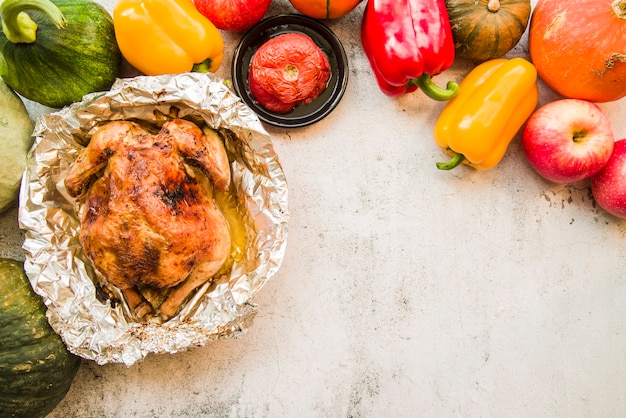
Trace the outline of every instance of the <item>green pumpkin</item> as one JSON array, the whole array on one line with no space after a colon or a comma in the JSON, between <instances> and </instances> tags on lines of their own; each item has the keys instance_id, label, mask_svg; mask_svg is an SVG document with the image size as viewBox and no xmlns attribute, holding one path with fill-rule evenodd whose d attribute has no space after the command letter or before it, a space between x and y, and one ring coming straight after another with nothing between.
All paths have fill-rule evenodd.
<instances>
[{"instance_id":1,"label":"green pumpkin","mask_svg":"<svg viewBox=\"0 0 626 418\"><path fill-rule=\"evenodd\" d=\"M33 290L25 274L22 263L14 260L0 258L0 417L44 417L63 399L68 391L80 364L80 359L69 352L61 339L50 326L46 317L46 309L41 299Z\"/></svg>"},{"instance_id":2,"label":"green pumpkin","mask_svg":"<svg viewBox=\"0 0 626 418\"><path fill-rule=\"evenodd\" d=\"M450 22L457 55L461 57L477 61L484 61L503 56L517 45L526 29L530 18L531 8L530 0L445 0Z\"/></svg>"},{"instance_id":3,"label":"green pumpkin","mask_svg":"<svg viewBox=\"0 0 626 418\"><path fill-rule=\"evenodd\" d=\"M81 100L85 94L109 90L119 73L122 57L116 41L111 15L100 4L88 0L4 0L0 4L0 12L3 22L3 30L0 34L0 75L8 86L24 97L49 107L58 108Z\"/></svg>"}]
</instances>

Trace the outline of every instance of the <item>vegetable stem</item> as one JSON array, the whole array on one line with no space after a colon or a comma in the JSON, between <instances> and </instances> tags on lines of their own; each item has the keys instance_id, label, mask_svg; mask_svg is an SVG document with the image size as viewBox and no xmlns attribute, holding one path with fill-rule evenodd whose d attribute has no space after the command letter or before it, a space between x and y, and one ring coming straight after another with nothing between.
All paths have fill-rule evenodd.
<instances>
[{"instance_id":1,"label":"vegetable stem","mask_svg":"<svg viewBox=\"0 0 626 418\"><path fill-rule=\"evenodd\" d=\"M454 153L451 159L447 162L437 162L436 165L438 169L443 170L450 170L456 167L462 163L466 158L463 154L458 153Z\"/></svg>"},{"instance_id":2,"label":"vegetable stem","mask_svg":"<svg viewBox=\"0 0 626 418\"><path fill-rule=\"evenodd\" d=\"M459 93L459 87L457 83L450 81L447 83L446 90L436 85L432 80L430 75L426 74L422 74L419 78L411 80L411 82L415 83L428 97L434 100L443 101L451 99Z\"/></svg>"},{"instance_id":3,"label":"vegetable stem","mask_svg":"<svg viewBox=\"0 0 626 418\"><path fill-rule=\"evenodd\" d=\"M618 18L622 19L626 19L626 0L614 0L612 3L612 8Z\"/></svg>"},{"instance_id":4,"label":"vegetable stem","mask_svg":"<svg viewBox=\"0 0 626 418\"><path fill-rule=\"evenodd\" d=\"M66 26L66 21L62 13L55 4L48 0L4 0L0 5L0 17L2 20L2 31L10 42L15 43L31 43L35 42L36 38L37 25L25 11L28 10L37 10L42 12L50 17L58 29L62 29Z\"/></svg>"},{"instance_id":5,"label":"vegetable stem","mask_svg":"<svg viewBox=\"0 0 626 418\"><path fill-rule=\"evenodd\" d=\"M499 0L489 0L487 6L487 10L490 12L495 13L499 11L501 6L501 5Z\"/></svg>"},{"instance_id":6,"label":"vegetable stem","mask_svg":"<svg viewBox=\"0 0 626 418\"><path fill-rule=\"evenodd\" d=\"M210 70L212 64L212 60L208 57L207 59L199 63L193 65L192 70L192 72L204 73L208 73Z\"/></svg>"}]
</instances>

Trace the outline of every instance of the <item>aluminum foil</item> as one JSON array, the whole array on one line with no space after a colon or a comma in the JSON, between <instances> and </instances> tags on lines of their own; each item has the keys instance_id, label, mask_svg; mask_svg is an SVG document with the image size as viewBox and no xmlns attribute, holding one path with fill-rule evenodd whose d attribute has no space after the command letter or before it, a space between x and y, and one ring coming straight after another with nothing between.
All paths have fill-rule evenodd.
<instances>
[{"instance_id":1,"label":"aluminum foil","mask_svg":"<svg viewBox=\"0 0 626 418\"><path fill-rule=\"evenodd\" d=\"M151 353L173 353L209 343L217 339L239 337L249 328L259 308L251 299L280 268L286 245L288 212L286 180L270 137L254 112L239 99L222 80L212 74L186 73L177 75L118 79L109 91L87 95L79 102L38 118L34 132L35 140L24 175L20 196L19 221L24 233L25 269L33 288L45 301L49 323L75 355L101 363L123 363L130 366ZM184 118L227 133L225 144L231 160L232 180L247 233L246 253L218 283L206 284L198 290L177 315L168 321L141 321L134 318L122 298L103 297L100 278L82 249L78 236L80 225L78 203L65 192L63 182L68 170L80 151L88 142L93 128L112 120L140 120L159 126L170 117Z\"/></svg>"}]
</instances>

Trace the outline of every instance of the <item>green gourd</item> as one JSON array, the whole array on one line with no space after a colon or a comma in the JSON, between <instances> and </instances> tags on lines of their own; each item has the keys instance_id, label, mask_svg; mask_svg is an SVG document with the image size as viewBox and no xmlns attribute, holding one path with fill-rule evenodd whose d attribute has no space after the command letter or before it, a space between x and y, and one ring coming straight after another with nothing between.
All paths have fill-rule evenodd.
<instances>
[{"instance_id":1,"label":"green gourd","mask_svg":"<svg viewBox=\"0 0 626 418\"><path fill-rule=\"evenodd\" d=\"M461 57L477 61L483 61L503 56L518 44L527 27L530 18L531 8L530 0L445 0L456 49L456 54Z\"/></svg>"},{"instance_id":2,"label":"green gourd","mask_svg":"<svg viewBox=\"0 0 626 418\"><path fill-rule=\"evenodd\" d=\"M22 263L11 259L0 258L0 417L26 417L31 418L44 417L65 397L80 365L80 359L69 352L60 337L53 330L46 319L46 309L41 299L33 290L25 274Z\"/></svg>"},{"instance_id":3,"label":"green gourd","mask_svg":"<svg viewBox=\"0 0 626 418\"><path fill-rule=\"evenodd\" d=\"M90 0L3 0L0 6L3 30L0 34L0 75L9 86L24 97L49 107L58 108L81 100L85 94L108 90L119 74L122 57L115 38L112 17L104 7Z\"/></svg>"},{"instance_id":4,"label":"green gourd","mask_svg":"<svg viewBox=\"0 0 626 418\"><path fill-rule=\"evenodd\" d=\"M33 123L22 101L5 83L0 80L0 148L2 152L0 156L0 192L0 214L14 206L17 201L21 180L26 164L28 152L32 142Z\"/></svg>"}]
</instances>

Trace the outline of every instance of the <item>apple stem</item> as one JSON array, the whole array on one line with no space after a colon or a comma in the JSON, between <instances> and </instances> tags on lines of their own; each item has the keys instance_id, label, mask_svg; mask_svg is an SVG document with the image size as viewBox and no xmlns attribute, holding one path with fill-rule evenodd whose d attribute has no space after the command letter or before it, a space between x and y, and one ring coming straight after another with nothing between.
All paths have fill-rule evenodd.
<instances>
[{"instance_id":1,"label":"apple stem","mask_svg":"<svg viewBox=\"0 0 626 418\"><path fill-rule=\"evenodd\" d=\"M587 136L587 132L584 130L578 130L573 133L572 138L573 142L580 142L581 137L582 138L584 138Z\"/></svg>"},{"instance_id":2,"label":"apple stem","mask_svg":"<svg viewBox=\"0 0 626 418\"><path fill-rule=\"evenodd\" d=\"M451 159L447 162L437 162L436 165L438 169L443 170L450 170L456 167L462 163L467 158L462 154L458 153L454 153Z\"/></svg>"},{"instance_id":3,"label":"apple stem","mask_svg":"<svg viewBox=\"0 0 626 418\"><path fill-rule=\"evenodd\" d=\"M618 18L622 19L626 19L626 0L614 0L612 4L612 8Z\"/></svg>"}]
</instances>

